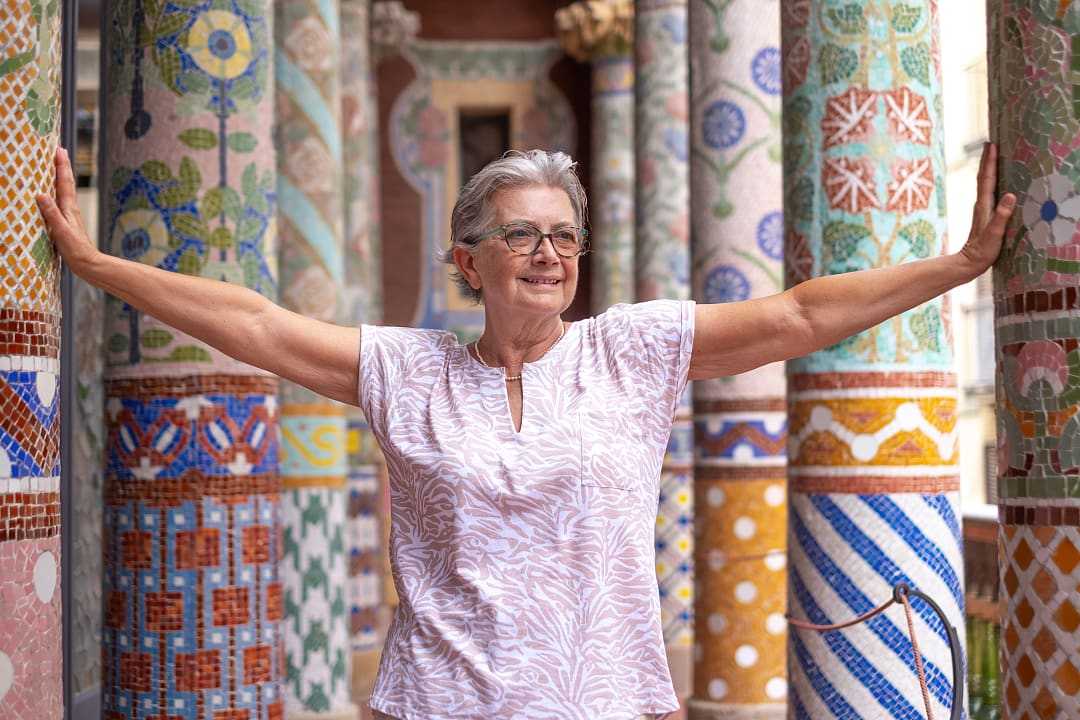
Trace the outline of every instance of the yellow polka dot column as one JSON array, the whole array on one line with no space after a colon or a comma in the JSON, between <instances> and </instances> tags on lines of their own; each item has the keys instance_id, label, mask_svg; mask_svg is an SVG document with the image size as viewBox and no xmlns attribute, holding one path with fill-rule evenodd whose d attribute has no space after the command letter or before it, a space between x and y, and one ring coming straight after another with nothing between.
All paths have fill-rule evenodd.
<instances>
[{"instance_id":1,"label":"yellow polka dot column","mask_svg":"<svg viewBox=\"0 0 1080 720\"><path fill-rule=\"evenodd\" d=\"M785 449L786 433L785 377L782 363L736 377L694 383L695 572L696 577L694 692L688 711L693 720L745 717L771 718L785 715L786 471ZM780 90L779 3L775 0L737 0L727 3L690 0L691 110L691 194L693 294L702 303L734 302L775 293L783 289L781 260L783 247L782 174L780 159Z\"/></svg>"}]
</instances>

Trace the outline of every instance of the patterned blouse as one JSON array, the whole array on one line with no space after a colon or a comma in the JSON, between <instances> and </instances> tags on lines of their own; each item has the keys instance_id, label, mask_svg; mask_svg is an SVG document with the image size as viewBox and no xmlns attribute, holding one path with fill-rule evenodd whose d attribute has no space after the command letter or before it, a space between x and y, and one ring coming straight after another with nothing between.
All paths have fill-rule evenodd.
<instances>
[{"instance_id":1,"label":"patterned blouse","mask_svg":"<svg viewBox=\"0 0 1080 720\"><path fill-rule=\"evenodd\" d=\"M564 336L543 358L522 367L523 413L520 432L514 431L502 369L484 367L447 331L363 326L360 368L360 402L388 463L391 506L390 557L400 604L390 626L370 704L373 709L403 720L522 718L573 720L625 720L678 709L666 659L654 562L654 535L660 470L677 402L687 382L693 335L694 302L658 301L614 307L597 317L570 325Z\"/></svg>"}]
</instances>

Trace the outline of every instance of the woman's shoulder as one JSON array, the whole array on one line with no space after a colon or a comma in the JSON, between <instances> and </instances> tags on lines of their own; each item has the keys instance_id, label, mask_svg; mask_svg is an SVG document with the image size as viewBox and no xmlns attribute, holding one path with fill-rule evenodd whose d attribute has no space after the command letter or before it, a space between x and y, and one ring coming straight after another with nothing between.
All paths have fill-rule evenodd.
<instances>
[{"instance_id":1,"label":"woman's shoulder","mask_svg":"<svg viewBox=\"0 0 1080 720\"><path fill-rule=\"evenodd\" d=\"M454 333L445 330L399 326L388 326L362 325L362 342L370 340L381 345L392 346L396 345L403 346L418 347L425 346L434 349L443 349L459 345L457 337Z\"/></svg>"}]
</instances>

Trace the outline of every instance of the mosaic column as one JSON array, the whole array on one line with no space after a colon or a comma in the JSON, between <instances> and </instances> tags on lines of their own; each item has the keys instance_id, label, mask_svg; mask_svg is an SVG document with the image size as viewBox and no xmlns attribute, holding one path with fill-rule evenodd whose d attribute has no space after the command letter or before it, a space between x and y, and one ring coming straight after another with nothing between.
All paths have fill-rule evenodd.
<instances>
[{"instance_id":1,"label":"mosaic column","mask_svg":"<svg viewBox=\"0 0 1080 720\"><path fill-rule=\"evenodd\" d=\"M349 621L346 424L345 407L293 383L281 383L281 419L284 534L285 635L287 672L286 707L290 718L355 719L359 710L351 701L351 659ZM347 317L343 294L345 265L341 61L339 4L335 1L285 0L275 3L275 70L277 83L276 122L282 303L302 315L336 323Z\"/></svg>"},{"instance_id":2,"label":"mosaic column","mask_svg":"<svg viewBox=\"0 0 1080 720\"><path fill-rule=\"evenodd\" d=\"M635 221L635 292L637 301L665 298L685 300L691 296L689 253L689 146L687 0L637 0L635 22L635 113L634 117L636 172ZM688 387L676 414L662 470L656 533L657 568L664 633L675 690L682 697L688 696L691 688L693 629L693 433L690 392Z\"/></svg>"},{"instance_id":3,"label":"mosaic column","mask_svg":"<svg viewBox=\"0 0 1080 720\"><path fill-rule=\"evenodd\" d=\"M786 560L786 378L781 362L742 375L694 383L695 629L694 699L690 703L690 718L780 718L786 714L785 644ZM780 109L781 103L779 0L691 0L689 10L691 70L691 180L693 296L700 303L734 302L782 292L783 223Z\"/></svg>"},{"instance_id":4,"label":"mosaic column","mask_svg":"<svg viewBox=\"0 0 1080 720\"><path fill-rule=\"evenodd\" d=\"M61 327L59 265L34 198L53 191L52 159L59 141L61 34L60 5L36 2L6 3L0 11L0 198L0 390L0 716L19 720L63 718L63 670L60 575L60 481L59 354Z\"/></svg>"},{"instance_id":5,"label":"mosaic column","mask_svg":"<svg viewBox=\"0 0 1080 720\"><path fill-rule=\"evenodd\" d=\"M355 326L365 323L377 324L381 318L381 267L379 255L379 225L377 95L370 50L370 0L344 0L341 4L342 84L342 123L344 174L345 302L348 322ZM373 687L380 650L379 622L382 614L383 530L381 478L385 464L365 417L357 406L346 407L347 436L348 536L348 561L351 647L353 654L353 696L366 697Z\"/></svg>"},{"instance_id":6,"label":"mosaic column","mask_svg":"<svg viewBox=\"0 0 1080 720\"><path fill-rule=\"evenodd\" d=\"M1017 193L1019 202L994 271L999 509L999 554L1004 611L1001 631L1002 709L1005 718L1080 718L1080 441L1080 355L1077 351L1080 326L1080 151L1080 2L1031 3L999 0L987 3L989 26L991 136L1000 146L999 190Z\"/></svg>"},{"instance_id":7,"label":"mosaic column","mask_svg":"<svg viewBox=\"0 0 1080 720\"><path fill-rule=\"evenodd\" d=\"M958 630L964 621L958 498L959 476L956 435L956 378L952 371L950 311L944 298L938 298L824 350L788 363L789 444L789 613L817 624L847 620L891 598L895 583L904 582L936 599ZM784 119L785 259L788 287L816 276L894 265L943 253L946 226L937 7L935 0L862 0L841 5L823 1L782 0ZM795 718L923 717L923 705L903 609L897 608L842 633L789 632L789 705ZM923 656L934 715L948 718L953 682L946 629L926 604L915 600L915 629Z\"/></svg>"},{"instance_id":8,"label":"mosaic column","mask_svg":"<svg viewBox=\"0 0 1080 720\"><path fill-rule=\"evenodd\" d=\"M280 555L280 483L277 453L277 379L234 360L112 297L106 305L104 588L102 712L109 720L133 720L152 717L223 717L274 720L282 715L282 588L277 571ZM102 56L106 153L102 170L101 228L108 253L175 272L237 283L276 300L275 164L271 135L273 88L270 70L271 16L264 2L197 4L132 1L105 4L108 27Z\"/></svg>"},{"instance_id":9,"label":"mosaic column","mask_svg":"<svg viewBox=\"0 0 1080 720\"><path fill-rule=\"evenodd\" d=\"M592 141L591 176L592 314L600 314L614 304L634 301L634 73L632 52L634 7L632 0L591 0L577 3L556 12L557 30L566 52L579 61L592 63Z\"/></svg>"}]
</instances>

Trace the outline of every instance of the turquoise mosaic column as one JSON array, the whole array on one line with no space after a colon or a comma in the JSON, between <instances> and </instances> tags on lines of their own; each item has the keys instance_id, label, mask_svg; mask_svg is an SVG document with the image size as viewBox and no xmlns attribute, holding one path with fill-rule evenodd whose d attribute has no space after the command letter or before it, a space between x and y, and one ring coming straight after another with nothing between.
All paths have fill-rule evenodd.
<instances>
[{"instance_id":1,"label":"turquoise mosaic column","mask_svg":"<svg viewBox=\"0 0 1080 720\"><path fill-rule=\"evenodd\" d=\"M786 381L783 362L737 376L694 383L695 570L696 574L694 699L690 702L690 717L699 720L739 717L774 718L786 715L786 458ZM737 302L783 291L783 233L780 107L781 91L779 0L690 0L692 269L694 300L705 303Z\"/></svg>"},{"instance_id":2,"label":"turquoise mosaic column","mask_svg":"<svg viewBox=\"0 0 1080 720\"><path fill-rule=\"evenodd\" d=\"M1080 6L1080 2L1034 3L998 0L988 2L991 135L1000 148L999 191L1017 193L1018 203L993 275L997 380L997 423L999 514L999 557L1003 605L1001 654L1002 708L1004 718L1080 718L1080 457L1074 444L1080 434L1080 354L1077 349L1080 331L1080 157Z\"/></svg>"},{"instance_id":3,"label":"turquoise mosaic column","mask_svg":"<svg viewBox=\"0 0 1080 720\"><path fill-rule=\"evenodd\" d=\"M634 81L633 38L634 8L632 0L578 2L556 12L556 24L563 47L575 59L592 64L592 140L590 212L592 273L591 286L591 312L598 315L614 304L634 302Z\"/></svg>"},{"instance_id":4,"label":"turquoise mosaic column","mask_svg":"<svg viewBox=\"0 0 1080 720\"><path fill-rule=\"evenodd\" d=\"M105 465L102 712L109 720L210 716L273 720L282 717L282 588L279 580L280 494L277 433L278 379L229 357L110 296L106 305ZM136 0L103 5L108 29L102 58L104 107L101 230L107 252L174 272L236 283L276 300L275 164L271 130L274 94L271 67L272 16L265 2L159 3Z\"/></svg>"},{"instance_id":5,"label":"turquoise mosaic column","mask_svg":"<svg viewBox=\"0 0 1080 720\"><path fill-rule=\"evenodd\" d=\"M689 145L687 0L637 0L635 14L635 136L636 192L635 291L638 302L659 298L690 299L689 228ZM675 689L681 698L690 694L692 667L693 621L693 433L690 392L688 388L677 412L661 474L660 502L656 530L657 567L664 632Z\"/></svg>"},{"instance_id":6,"label":"turquoise mosaic column","mask_svg":"<svg viewBox=\"0 0 1080 720\"><path fill-rule=\"evenodd\" d=\"M60 266L35 199L37 195L54 193L53 157L59 141L61 74L61 13L59 4L36 0L5 4L0 11L0 283L0 718L59 720L63 717L63 637L61 597L60 456L59 352L61 335Z\"/></svg>"},{"instance_id":7,"label":"turquoise mosaic column","mask_svg":"<svg viewBox=\"0 0 1080 720\"><path fill-rule=\"evenodd\" d=\"M359 711L351 700L351 655L349 635L349 586L347 560L347 498L346 419L344 407L293 383L281 383L281 417L284 536L283 578L286 610L286 710L290 719L353 720ZM342 168L340 15L337 1L283 0L275 4L276 144L278 155L278 177L281 285L283 305L303 315L335 323L346 316L343 297L344 275L344 177Z\"/></svg>"},{"instance_id":8,"label":"turquoise mosaic column","mask_svg":"<svg viewBox=\"0 0 1080 720\"><path fill-rule=\"evenodd\" d=\"M379 255L379 210L377 97L371 55L370 28L371 0L342 0L341 7L342 78L342 124L344 171L345 301L348 322L355 327L363 323L376 324L381 320L381 267ZM354 697L361 698L371 693L381 645L379 624L385 613L382 599L384 554L382 505L384 460L364 416L357 406L346 408L348 464L348 551L350 623Z\"/></svg>"},{"instance_id":9,"label":"turquoise mosaic column","mask_svg":"<svg viewBox=\"0 0 1080 720\"><path fill-rule=\"evenodd\" d=\"M847 620L887 601L900 581L933 597L958 630L964 623L956 427L957 405L949 306L943 296L828 348L788 363L789 443L789 614L819 625ZM939 35L935 0L862 0L841 5L827 1L782 0L784 117L785 261L789 287L815 276L895 265L944 253L946 227ZM826 635L798 629L789 632L789 707L794 718L914 718L925 713L903 609L895 607L863 624ZM948 718L954 681L946 629L927 604L915 600L915 626L935 716Z\"/></svg>"}]
</instances>

